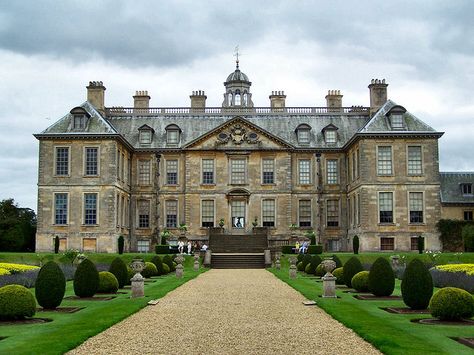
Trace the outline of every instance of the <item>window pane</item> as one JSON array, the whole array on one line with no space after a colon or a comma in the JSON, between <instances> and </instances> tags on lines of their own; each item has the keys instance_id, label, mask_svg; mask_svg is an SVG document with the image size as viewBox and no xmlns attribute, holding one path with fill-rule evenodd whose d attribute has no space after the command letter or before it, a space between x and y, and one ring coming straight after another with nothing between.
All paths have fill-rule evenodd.
<instances>
[{"instance_id":1,"label":"window pane","mask_svg":"<svg viewBox=\"0 0 474 355\"><path fill-rule=\"evenodd\" d=\"M338 161L336 160L327 160L327 183L330 184L337 184L338 182Z\"/></svg>"},{"instance_id":2,"label":"window pane","mask_svg":"<svg viewBox=\"0 0 474 355\"><path fill-rule=\"evenodd\" d=\"M410 242L410 249L413 250L418 250L418 237L411 237Z\"/></svg>"},{"instance_id":3,"label":"window pane","mask_svg":"<svg viewBox=\"0 0 474 355\"><path fill-rule=\"evenodd\" d=\"M176 228L177 226L177 201L173 200L169 200L165 202L166 214L166 227L171 228Z\"/></svg>"},{"instance_id":4,"label":"window pane","mask_svg":"<svg viewBox=\"0 0 474 355\"><path fill-rule=\"evenodd\" d=\"M138 219L139 219L138 223L138 227L141 228L149 228L150 216L150 201L148 200L139 200L137 204L138 214Z\"/></svg>"},{"instance_id":5,"label":"window pane","mask_svg":"<svg viewBox=\"0 0 474 355\"><path fill-rule=\"evenodd\" d=\"M245 184L245 166L246 160L244 159L232 159L231 162L231 183L234 184Z\"/></svg>"},{"instance_id":6,"label":"window pane","mask_svg":"<svg viewBox=\"0 0 474 355\"><path fill-rule=\"evenodd\" d=\"M298 142L301 144L306 144L310 142L310 131L307 129L299 129L298 132Z\"/></svg>"},{"instance_id":7,"label":"window pane","mask_svg":"<svg viewBox=\"0 0 474 355\"><path fill-rule=\"evenodd\" d=\"M212 200L203 200L202 203L201 213L202 219L202 227L214 227L214 201Z\"/></svg>"},{"instance_id":8,"label":"window pane","mask_svg":"<svg viewBox=\"0 0 474 355\"><path fill-rule=\"evenodd\" d=\"M408 149L408 174L411 175L418 175L422 174L422 154L421 147L419 146L409 146Z\"/></svg>"},{"instance_id":9,"label":"window pane","mask_svg":"<svg viewBox=\"0 0 474 355\"><path fill-rule=\"evenodd\" d=\"M84 194L84 224L88 225L92 225L97 224L97 194L95 193L86 193L88 194Z\"/></svg>"},{"instance_id":10,"label":"window pane","mask_svg":"<svg viewBox=\"0 0 474 355\"><path fill-rule=\"evenodd\" d=\"M299 160L299 184L310 184L310 160Z\"/></svg>"},{"instance_id":11,"label":"window pane","mask_svg":"<svg viewBox=\"0 0 474 355\"><path fill-rule=\"evenodd\" d=\"M391 147L382 146L378 146L378 166L377 170L379 175L391 175L392 173L392 151Z\"/></svg>"},{"instance_id":12,"label":"window pane","mask_svg":"<svg viewBox=\"0 0 474 355\"><path fill-rule=\"evenodd\" d=\"M410 219L410 223L423 223L423 193L419 192L410 192L409 195L409 199Z\"/></svg>"},{"instance_id":13,"label":"window pane","mask_svg":"<svg viewBox=\"0 0 474 355\"><path fill-rule=\"evenodd\" d=\"M85 148L85 175L98 175L98 148Z\"/></svg>"},{"instance_id":14,"label":"window pane","mask_svg":"<svg viewBox=\"0 0 474 355\"><path fill-rule=\"evenodd\" d=\"M55 194L55 224L59 225L63 225L67 224L67 220L68 206L67 200L68 196L64 193L59 193L61 194Z\"/></svg>"},{"instance_id":15,"label":"window pane","mask_svg":"<svg viewBox=\"0 0 474 355\"><path fill-rule=\"evenodd\" d=\"M262 203L262 226L267 227L274 227L275 225L275 200L263 200Z\"/></svg>"},{"instance_id":16,"label":"window pane","mask_svg":"<svg viewBox=\"0 0 474 355\"><path fill-rule=\"evenodd\" d=\"M394 250L394 238L392 237L382 237L381 240L381 250Z\"/></svg>"},{"instance_id":17,"label":"window pane","mask_svg":"<svg viewBox=\"0 0 474 355\"><path fill-rule=\"evenodd\" d=\"M179 140L179 131L177 130L168 130L167 133L167 143L170 144L178 144Z\"/></svg>"},{"instance_id":18,"label":"window pane","mask_svg":"<svg viewBox=\"0 0 474 355\"><path fill-rule=\"evenodd\" d=\"M326 143L336 143L336 136L337 138L336 131L334 130L327 130L326 129L325 134Z\"/></svg>"},{"instance_id":19,"label":"window pane","mask_svg":"<svg viewBox=\"0 0 474 355\"><path fill-rule=\"evenodd\" d=\"M233 200L231 203L231 209L232 223L235 229L236 228L245 228L245 201L237 200Z\"/></svg>"},{"instance_id":20,"label":"window pane","mask_svg":"<svg viewBox=\"0 0 474 355\"><path fill-rule=\"evenodd\" d=\"M262 165L263 169L263 184L273 184L274 182L274 159L263 159Z\"/></svg>"},{"instance_id":21,"label":"window pane","mask_svg":"<svg viewBox=\"0 0 474 355\"><path fill-rule=\"evenodd\" d=\"M202 162L202 180L203 184L213 184L214 182L214 160L212 159L203 159Z\"/></svg>"},{"instance_id":22,"label":"window pane","mask_svg":"<svg viewBox=\"0 0 474 355\"><path fill-rule=\"evenodd\" d=\"M141 130L139 133L139 139L141 144L147 144L151 143L152 132L151 131L147 129L148 130Z\"/></svg>"},{"instance_id":23,"label":"window pane","mask_svg":"<svg viewBox=\"0 0 474 355\"><path fill-rule=\"evenodd\" d=\"M472 194L472 184L464 183L465 184L461 184L462 192L464 194Z\"/></svg>"},{"instance_id":24,"label":"window pane","mask_svg":"<svg viewBox=\"0 0 474 355\"><path fill-rule=\"evenodd\" d=\"M166 163L166 172L167 184L172 185L177 185L178 181L178 161L176 160L167 160Z\"/></svg>"},{"instance_id":25,"label":"window pane","mask_svg":"<svg viewBox=\"0 0 474 355\"><path fill-rule=\"evenodd\" d=\"M379 193L379 215L380 223L392 223L393 221L393 194L390 192L383 192Z\"/></svg>"},{"instance_id":26,"label":"window pane","mask_svg":"<svg viewBox=\"0 0 474 355\"><path fill-rule=\"evenodd\" d=\"M391 114L390 116L392 129L399 129L403 128L403 118L402 114Z\"/></svg>"},{"instance_id":27,"label":"window pane","mask_svg":"<svg viewBox=\"0 0 474 355\"><path fill-rule=\"evenodd\" d=\"M463 216L464 214L464 220L467 221L472 221L473 219L473 211L464 211Z\"/></svg>"},{"instance_id":28,"label":"window pane","mask_svg":"<svg viewBox=\"0 0 474 355\"><path fill-rule=\"evenodd\" d=\"M56 150L56 175L64 176L69 174L69 148L67 147L60 147L62 148L57 147Z\"/></svg>"},{"instance_id":29,"label":"window pane","mask_svg":"<svg viewBox=\"0 0 474 355\"><path fill-rule=\"evenodd\" d=\"M337 200L327 200L327 226L330 227L337 227L339 224L339 201Z\"/></svg>"},{"instance_id":30,"label":"window pane","mask_svg":"<svg viewBox=\"0 0 474 355\"><path fill-rule=\"evenodd\" d=\"M304 227L311 226L311 201L309 200L300 200L299 203L299 225L300 227Z\"/></svg>"},{"instance_id":31,"label":"window pane","mask_svg":"<svg viewBox=\"0 0 474 355\"><path fill-rule=\"evenodd\" d=\"M146 240L138 240L137 243L137 251L141 253L145 253L149 251L150 243L150 241Z\"/></svg>"},{"instance_id":32,"label":"window pane","mask_svg":"<svg viewBox=\"0 0 474 355\"><path fill-rule=\"evenodd\" d=\"M139 172L138 183L141 185L146 185L150 184L150 169L151 161L149 160L139 160L138 164L139 166Z\"/></svg>"}]
</instances>

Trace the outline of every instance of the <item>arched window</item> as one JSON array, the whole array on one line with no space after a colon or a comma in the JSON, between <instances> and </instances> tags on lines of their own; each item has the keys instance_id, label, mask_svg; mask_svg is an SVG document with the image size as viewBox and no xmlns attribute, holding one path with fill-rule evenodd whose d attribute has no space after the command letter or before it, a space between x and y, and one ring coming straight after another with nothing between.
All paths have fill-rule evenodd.
<instances>
[{"instance_id":1,"label":"arched window","mask_svg":"<svg viewBox=\"0 0 474 355\"><path fill-rule=\"evenodd\" d=\"M236 90L234 100L234 104L237 105L241 105L241 98L240 91L238 90Z\"/></svg>"},{"instance_id":2,"label":"arched window","mask_svg":"<svg viewBox=\"0 0 474 355\"><path fill-rule=\"evenodd\" d=\"M230 91L227 95L227 98L228 106L231 106L232 104L232 94Z\"/></svg>"},{"instance_id":3,"label":"arched window","mask_svg":"<svg viewBox=\"0 0 474 355\"><path fill-rule=\"evenodd\" d=\"M174 124L170 124L165 128L166 132L166 141L167 145L178 145L180 140L180 134L181 130L178 126Z\"/></svg>"},{"instance_id":4,"label":"arched window","mask_svg":"<svg viewBox=\"0 0 474 355\"><path fill-rule=\"evenodd\" d=\"M306 145L310 143L310 134L311 126L307 125L309 124L299 124L295 131L297 135L298 143L304 145Z\"/></svg>"},{"instance_id":5,"label":"arched window","mask_svg":"<svg viewBox=\"0 0 474 355\"><path fill-rule=\"evenodd\" d=\"M244 93L243 96L243 105L246 106L247 106L248 102L248 95L245 91Z\"/></svg>"}]
</instances>

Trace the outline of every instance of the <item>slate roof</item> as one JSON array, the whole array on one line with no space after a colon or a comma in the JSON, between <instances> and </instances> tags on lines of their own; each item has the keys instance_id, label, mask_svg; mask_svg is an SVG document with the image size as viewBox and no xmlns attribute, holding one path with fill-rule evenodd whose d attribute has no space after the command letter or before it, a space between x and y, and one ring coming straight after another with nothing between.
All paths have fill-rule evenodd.
<instances>
[{"instance_id":1,"label":"slate roof","mask_svg":"<svg viewBox=\"0 0 474 355\"><path fill-rule=\"evenodd\" d=\"M474 205L474 194L465 195L462 193L461 184L466 183L472 184L472 188L474 188L474 172L440 172L441 193L441 203L450 204L470 204Z\"/></svg>"}]
</instances>

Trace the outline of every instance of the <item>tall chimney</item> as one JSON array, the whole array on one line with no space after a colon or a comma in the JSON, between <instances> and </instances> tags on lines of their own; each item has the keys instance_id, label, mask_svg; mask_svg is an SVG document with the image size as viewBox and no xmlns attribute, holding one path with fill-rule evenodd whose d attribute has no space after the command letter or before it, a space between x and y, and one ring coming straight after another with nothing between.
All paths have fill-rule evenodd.
<instances>
[{"instance_id":1,"label":"tall chimney","mask_svg":"<svg viewBox=\"0 0 474 355\"><path fill-rule=\"evenodd\" d=\"M135 95L133 96L134 102L134 109L146 109L146 111L149 107L150 96L148 95L148 91L136 91Z\"/></svg>"},{"instance_id":2,"label":"tall chimney","mask_svg":"<svg viewBox=\"0 0 474 355\"><path fill-rule=\"evenodd\" d=\"M285 105L286 96L283 91L272 91L272 93L269 97L271 106L271 111L274 112L280 112L284 111Z\"/></svg>"},{"instance_id":3,"label":"tall chimney","mask_svg":"<svg viewBox=\"0 0 474 355\"><path fill-rule=\"evenodd\" d=\"M95 107L95 108L103 113L105 109L105 92L106 88L104 86L102 81L90 81L89 86L85 87L87 88L87 101Z\"/></svg>"},{"instance_id":4,"label":"tall chimney","mask_svg":"<svg viewBox=\"0 0 474 355\"><path fill-rule=\"evenodd\" d=\"M342 107L342 99L343 95L341 94L340 90L328 90L328 94L325 96L327 104L328 111L332 112L336 111L340 111Z\"/></svg>"},{"instance_id":5,"label":"tall chimney","mask_svg":"<svg viewBox=\"0 0 474 355\"><path fill-rule=\"evenodd\" d=\"M206 102L207 96L206 96L204 91L200 90L196 91L192 91L192 94L190 95L191 103L191 112L204 112L206 106Z\"/></svg>"},{"instance_id":6,"label":"tall chimney","mask_svg":"<svg viewBox=\"0 0 474 355\"><path fill-rule=\"evenodd\" d=\"M380 80L378 79L372 79L368 87L370 92L370 115L373 116L378 110L387 100L387 88L388 84L385 83L385 79Z\"/></svg>"}]
</instances>

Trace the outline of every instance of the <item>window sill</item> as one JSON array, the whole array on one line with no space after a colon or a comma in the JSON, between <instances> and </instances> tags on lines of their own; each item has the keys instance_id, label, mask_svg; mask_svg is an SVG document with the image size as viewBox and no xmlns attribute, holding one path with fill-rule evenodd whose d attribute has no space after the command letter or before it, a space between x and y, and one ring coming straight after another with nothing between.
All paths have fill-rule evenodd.
<instances>
[{"instance_id":1,"label":"window sill","mask_svg":"<svg viewBox=\"0 0 474 355\"><path fill-rule=\"evenodd\" d=\"M52 224L52 226L57 227L67 227L70 225L68 224Z\"/></svg>"},{"instance_id":2,"label":"window sill","mask_svg":"<svg viewBox=\"0 0 474 355\"><path fill-rule=\"evenodd\" d=\"M427 224L424 222L409 222L409 226L424 226Z\"/></svg>"},{"instance_id":3,"label":"window sill","mask_svg":"<svg viewBox=\"0 0 474 355\"><path fill-rule=\"evenodd\" d=\"M229 185L234 186L246 186L249 184L247 183L229 183Z\"/></svg>"},{"instance_id":4,"label":"window sill","mask_svg":"<svg viewBox=\"0 0 474 355\"><path fill-rule=\"evenodd\" d=\"M393 177L396 175L392 174L377 174L377 177Z\"/></svg>"},{"instance_id":5,"label":"window sill","mask_svg":"<svg viewBox=\"0 0 474 355\"><path fill-rule=\"evenodd\" d=\"M379 221L378 226L395 226L396 224L392 222L380 222Z\"/></svg>"},{"instance_id":6,"label":"window sill","mask_svg":"<svg viewBox=\"0 0 474 355\"><path fill-rule=\"evenodd\" d=\"M424 177L424 174L422 173L420 174L407 174L408 177Z\"/></svg>"},{"instance_id":7,"label":"window sill","mask_svg":"<svg viewBox=\"0 0 474 355\"><path fill-rule=\"evenodd\" d=\"M100 175L83 175L83 178L95 178L100 177Z\"/></svg>"},{"instance_id":8,"label":"window sill","mask_svg":"<svg viewBox=\"0 0 474 355\"><path fill-rule=\"evenodd\" d=\"M81 224L81 227L97 227L100 225L98 224Z\"/></svg>"},{"instance_id":9,"label":"window sill","mask_svg":"<svg viewBox=\"0 0 474 355\"><path fill-rule=\"evenodd\" d=\"M54 175L55 178L69 178L72 176L69 174L67 175Z\"/></svg>"},{"instance_id":10,"label":"window sill","mask_svg":"<svg viewBox=\"0 0 474 355\"><path fill-rule=\"evenodd\" d=\"M165 184L162 186L169 187L177 187L181 185L177 184ZM151 186L150 184L149 186Z\"/></svg>"},{"instance_id":11,"label":"window sill","mask_svg":"<svg viewBox=\"0 0 474 355\"><path fill-rule=\"evenodd\" d=\"M276 183L263 183L260 185L265 186L276 186Z\"/></svg>"},{"instance_id":12,"label":"window sill","mask_svg":"<svg viewBox=\"0 0 474 355\"><path fill-rule=\"evenodd\" d=\"M202 183L199 185L207 187L213 187L217 185L214 183Z\"/></svg>"}]
</instances>

